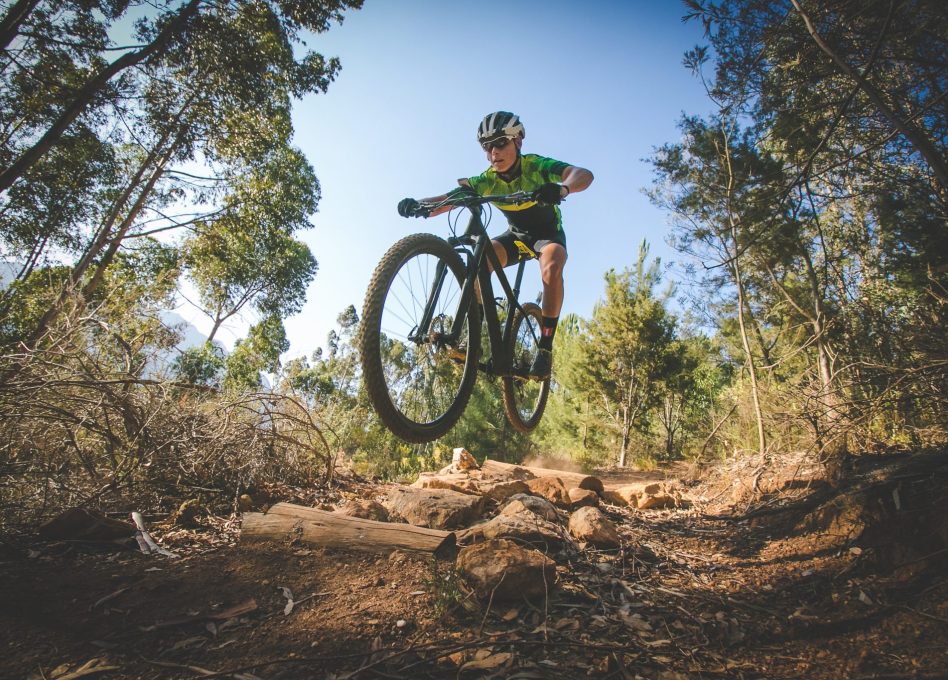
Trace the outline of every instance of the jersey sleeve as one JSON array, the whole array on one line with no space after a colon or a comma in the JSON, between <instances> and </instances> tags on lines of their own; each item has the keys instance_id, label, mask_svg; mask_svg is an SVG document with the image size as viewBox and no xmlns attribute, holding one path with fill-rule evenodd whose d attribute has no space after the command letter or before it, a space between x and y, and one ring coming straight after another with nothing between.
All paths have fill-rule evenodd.
<instances>
[{"instance_id":1,"label":"jersey sleeve","mask_svg":"<svg viewBox=\"0 0 948 680\"><path fill-rule=\"evenodd\" d=\"M484 195L488 193L488 189L492 184L492 183L487 176L487 173L480 173L482 174L467 178L467 181L473 190L480 195Z\"/></svg>"},{"instance_id":2,"label":"jersey sleeve","mask_svg":"<svg viewBox=\"0 0 948 680\"><path fill-rule=\"evenodd\" d=\"M538 156L536 158L537 168L543 178L550 178L546 181L556 182L560 181L564 172L569 164L555 159Z\"/></svg>"}]
</instances>

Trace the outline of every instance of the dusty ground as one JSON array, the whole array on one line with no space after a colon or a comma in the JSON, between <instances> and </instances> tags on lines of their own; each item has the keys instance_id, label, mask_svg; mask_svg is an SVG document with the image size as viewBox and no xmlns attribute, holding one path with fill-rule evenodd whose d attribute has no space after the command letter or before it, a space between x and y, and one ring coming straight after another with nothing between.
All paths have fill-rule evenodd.
<instances>
[{"instance_id":1,"label":"dusty ground","mask_svg":"<svg viewBox=\"0 0 948 680\"><path fill-rule=\"evenodd\" d=\"M861 458L848 485L837 491L802 478L798 470L765 475L761 468L719 467L700 471L684 482L695 503L687 509L639 512L606 507L628 543L623 552L559 555L558 587L547 602L492 603L490 608L467 601L447 565L403 554L369 555L287 544L240 545L239 518L202 518L196 530L172 529L153 524L155 538L179 557L145 556L134 548L67 542L43 542L28 536L5 537L0 546L0 675L5 678L396 678L836 678L948 678L948 510L945 455ZM285 494L274 499L333 505L350 496L372 496L378 488L350 479L331 489Z\"/></svg>"}]
</instances>

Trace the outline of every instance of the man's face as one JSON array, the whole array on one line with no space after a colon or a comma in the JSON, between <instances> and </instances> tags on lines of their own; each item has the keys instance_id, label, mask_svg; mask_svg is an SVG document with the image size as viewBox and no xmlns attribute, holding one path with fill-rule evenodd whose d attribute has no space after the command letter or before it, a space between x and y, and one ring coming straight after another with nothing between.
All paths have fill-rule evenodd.
<instances>
[{"instance_id":1,"label":"man's face","mask_svg":"<svg viewBox=\"0 0 948 680\"><path fill-rule=\"evenodd\" d=\"M497 172L502 173L509 171L516 162L521 140L511 140L508 138L501 138L492 142L482 144L492 168Z\"/></svg>"}]
</instances>

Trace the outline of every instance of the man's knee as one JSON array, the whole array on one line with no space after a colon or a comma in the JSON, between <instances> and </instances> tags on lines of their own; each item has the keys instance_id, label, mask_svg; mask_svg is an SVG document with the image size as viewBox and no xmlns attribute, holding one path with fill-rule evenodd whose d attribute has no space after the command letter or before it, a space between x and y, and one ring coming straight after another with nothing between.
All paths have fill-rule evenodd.
<instances>
[{"instance_id":1,"label":"man's knee","mask_svg":"<svg viewBox=\"0 0 948 680\"><path fill-rule=\"evenodd\" d=\"M548 285L562 280L563 272L566 260L566 252L562 247L555 244L544 249L540 264L541 270L541 277L544 283Z\"/></svg>"}]
</instances>

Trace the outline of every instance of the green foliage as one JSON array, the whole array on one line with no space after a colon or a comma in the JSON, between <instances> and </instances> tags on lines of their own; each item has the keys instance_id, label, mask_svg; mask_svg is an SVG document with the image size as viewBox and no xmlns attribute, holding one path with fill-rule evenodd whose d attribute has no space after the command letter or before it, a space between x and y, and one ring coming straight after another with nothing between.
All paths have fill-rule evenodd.
<instances>
[{"instance_id":1,"label":"green foliage","mask_svg":"<svg viewBox=\"0 0 948 680\"><path fill-rule=\"evenodd\" d=\"M199 347L193 347L183 350L174 360L171 368L173 377L178 381L196 385L220 388L226 364L224 351L221 347L211 342L207 342Z\"/></svg>"},{"instance_id":2,"label":"green foliage","mask_svg":"<svg viewBox=\"0 0 948 680\"><path fill-rule=\"evenodd\" d=\"M654 291L660 280L658 259L646 267L648 248L643 242L634 268L618 273L611 271L605 275L606 287L604 300L596 306L579 347L576 370L576 388L589 399L590 405L618 442L617 460L624 465L633 429L643 432L649 429L653 408L658 402L657 383L670 379L681 367L681 349L674 340L676 321L665 308L668 293L658 298Z\"/></svg>"},{"instance_id":3,"label":"green foliage","mask_svg":"<svg viewBox=\"0 0 948 680\"><path fill-rule=\"evenodd\" d=\"M233 351L225 360L224 390L237 391L255 390L261 386L261 373L276 373L280 367L280 355L290 349L282 320L276 316L269 316L250 328L247 337L237 341Z\"/></svg>"},{"instance_id":4,"label":"green foliage","mask_svg":"<svg viewBox=\"0 0 948 680\"><path fill-rule=\"evenodd\" d=\"M463 579L457 571L454 563L445 564L440 562L436 559L432 558L428 575L423 580L423 586L433 598L433 610L436 617L441 618L453 612L467 596L461 586Z\"/></svg>"},{"instance_id":5,"label":"green foliage","mask_svg":"<svg viewBox=\"0 0 948 680\"><path fill-rule=\"evenodd\" d=\"M652 199L675 215L674 245L709 265L695 280L695 299L718 330L717 340L734 363L762 365L758 390L775 446L828 450L844 440L859 448L940 441L945 435L945 420L931 404L944 404L943 336L948 252L941 245L948 188L944 169L946 119L936 100L948 84L940 55L945 53L946 17L934 2L909 2L894 11L886 2L801 5L802 9L758 0L691 4L691 16L704 22L712 50L700 46L686 56L686 65L703 78L713 53L713 78L704 81L719 113L706 119L687 116L681 120L682 142L661 147L652 159L657 173ZM734 426L746 421L749 383L740 379L729 398L735 413L717 436L736 449L747 444ZM735 313L743 310L750 354L743 348ZM741 308L734 295L737 282L744 288Z\"/></svg>"},{"instance_id":6,"label":"green foliage","mask_svg":"<svg viewBox=\"0 0 948 680\"><path fill-rule=\"evenodd\" d=\"M213 337L222 322L249 305L264 319L298 312L317 261L295 234L307 228L320 196L315 173L300 151L292 147L291 105L294 97L325 90L339 71L340 63L304 48L303 31L324 32L360 0L321 0L300 8L296 2L232 0L213 7L194 1L183 3L61 2L42 1L32 3L4 36L6 62L0 76L0 177L4 190L0 199L0 247L23 265L3 304L9 310L22 310L37 303L15 300L33 271L62 265L69 268L62 287L46 297L46 310L28 317L22 313L5 327L28 346L42 338L74 289L90 302L125 257L141 257L141 244L157 231L182 266L167 266L164 282L173 287L182 274L190 278L214 324ZM113 42L131 13L137 13L132 49L116 50Z\"/></svg>"}]
</instances>

